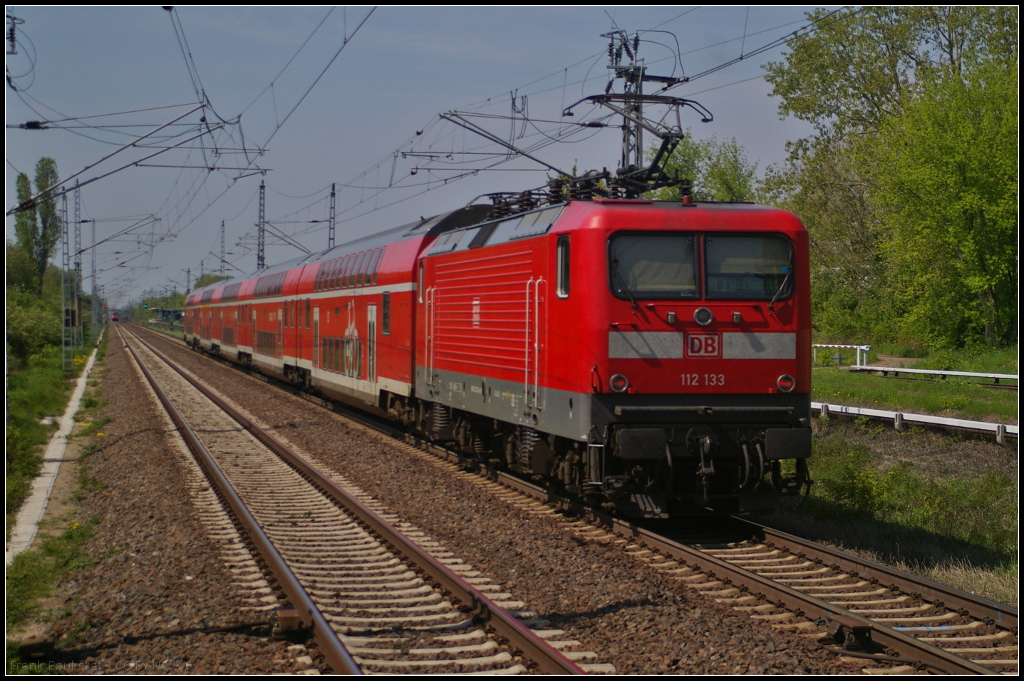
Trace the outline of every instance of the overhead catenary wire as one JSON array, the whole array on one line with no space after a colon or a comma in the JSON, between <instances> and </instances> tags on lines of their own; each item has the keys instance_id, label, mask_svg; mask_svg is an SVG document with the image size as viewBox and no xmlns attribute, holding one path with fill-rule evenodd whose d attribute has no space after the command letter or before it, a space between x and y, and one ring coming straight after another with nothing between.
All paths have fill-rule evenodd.
<instances>
[{"instance_id":1,"label":"overhead catenary wire","mask_svg":"<svg viewBox=\"0 0 1024 681\"><path fill-rule=\"evenodd\" d=\"M824 17L808 22L796 31L786 36L772 41L750 52L743 55L742 59L747 59L757 54L786 45L793 40L807 34L823 21L831 17L841 10L837 10ZM773 27L752 33L748 33L745 29L741 37L724 41L692 50L689 53L695 52L715 46L730 42L741 41L741 51L747 37L782 28L799 22L789 22ZM388 162L393 164L394 160L404 147L400 147L397 151L373 165L357 177L366 177L379 170L383 163ZM689 78L690 81L709 75L739 62L741 59L734 59L701 72ZM369 187L365 184L352 181L348 183L343 183L338 186L345 187L358 187L374 189L380 191L382 187ZM503 100L501 98L492 98L485 100L479 100L475 106L482 106L486 104L494 104ZM531 81L530 85L542 82L558 74L560 72L554 72L537 80ZM523 88L508 90L515 95L510 94L504 101L510 101L513 96L518 96ZM651 32L655 32L657 28L673 20L670 20L649 31L637 31L641 35ZM568 69L563 69L563 85L560 87L565 87ZM583 79L574 83L584 84L590 79L589 75L585 75ZM472 175L483 169L477 169L459 176L464 177ZM355 202L355 206L363 204L369 199L364 197ZM594 56L578 62L573 66L578 66L594 58ZM447 163L442 159L435 159L434 163ZM693 10L689 10L675 17L676 18L683 16ZM546 134L538 127L534 126L540 134ZM678 61L679 55L673 55L673 61ZM497 119L503 118L500 114L492 116ZM394 205L394 203L387 203L383 205L386 206ZM504 118L515 118L515 113L511 117L507 116ZM341 214L348 212L348 209L344 209ZM494 139L495 143L500 143L499 139ZM369 198L376 198L376 193ZM389 188L395 186L391 182ZM596 56L603 56L603 52ZM367 214L361 213L360 216ZM556 88L550 88L549 91ZM452 181L457 178L451 178Z\"/></svg>"},{"instance_id":2,"label":"overhead catenary wire","mask_svg":"<svg viewBox=\"0 0 1024 681\"><path fill-rule=\"evenodd\" d=\"M233 183L245 175L238 176L226 187L215 196L211 197L207 194L208 204L197 213L192 210L191 206L206 184L208 173L202 176L198 181L193 181L183 197L180 192L172 190L166 199L175 201L177 207L174 211L178 217L171 216L166 235L157 242L172 238L192 224L229 190ZM185 37L183 29L180 24L180 18L171 17L182 54L186 62L194 88L199 98L203 101L205 107L209 107L214 115L220 118L209 104L209 100L204 89ZM370 11L351 34L345 36L343 43L325 67L317 76L313 83L307 88L300 99L293 105L284 119L279 122L269 137L272 138L305 99L337 58L348 43L355 35L374 11ZM254 159L259 157L254 151L264 151L260 149L253 149L249 144L243 144L240 150L244 153L248 152L252 157L247 157L248 165L239 169L245 171L252 168ZM193 166L194 168L210 170L217 167L208 160L201 166ZM206 132L211 134L224 128L222 126L211 126L206 122ZM182 164L176 164L172 167L186 169L190 166L187 161ZM244 135L241 131L241 120L237 118L239 134L244 140ZM141 163L147 159L142 159L130 165L159 165ZM167 148L180 149L184 145L180 143ZM203 145L195 149L202 152L209 151ZM108 128L115 128L118 126L102 126ZM25 102L30 109L34 107ZM65 115L65 119L73 118ZM104 141L89 137L97 141ZM179 174L179 181L183 178ZM185 224L181 224L184 217ZM179 182L175 182L176 187Z\"/></svg>"},{"instance_id":3,"label":"overhead catenary wire","mask_svg":"<svg viewBox=\"0 0 1024 681\"><path fill-rule=\"evenodd\" d=\"M433 187L446 186L459 177L466 177L474 175L480 172L495 170L492 164L488 167L479 167L460 173L458 177L450 178L440 181L440 185L432 176L432 173L440 170L440 168L434 168L432 169L420 168L427 171L430 176L427 181L420 183L397 183L406 189L426 186L428 191ZM349 181L350 182L340 183L338 187L351 189L358 188L373 190L370 196L364 197L355 202L355 205L347 209L342 209L342 214L350 213L351 209L364 204L370 201L376 201L380 191L386 188L396 188L395 182L391 181L385 187L378 183L365 183ZM372 174L378 174L383 164L386 163L393 166L397 158L402 154L399 150L390 154L384 159L374 164L364 172L360 173L359 177L367 177ZM462 151L455 154L456 159L435 158L433 162L436 164L452 164L450 165L464 164L465 156L471 152ZM787 24L783 24L779 26L749 34L744 31L744 36L735 40L745 41L746 37L767 31L776 29L796 22L790 22ZM403 198L395 201L376 205L380 208L387 207L407 200ZM531 125L540 134L551 138L552 136L546 133L536 125ZM495 100L491 99L489 100L482 100L478 105L493 104ZM344 219L344 222L369 214L364 212L356 216ZM568 69L563 69L563 84L567 79ZM774 45L783 44L793 38L789 38L781 43L774 41ZM549 76L531 82L541 82ZM678 56L674 56L673 60L678 62ZM589 60L581 60L578 64L584 63ZM389 173L389 177L393 177L393 173ZM418 191L416 195L420 195L423 193ZM706 47L697 49L708 49ZM585 77L583 83L588 79ZM576 140L566 140L570 142ZM309 233L308 229L304 232ZM483 157L487 154L481 154ZM678 16L686 15L685 13Z\"/></svg>"},{"instance_id":4,"label":"overhead catenary wire","mask_svg":"<svg viewBox=\"0 0 1024 681\"><path fill-rule=\"evenodd\" d=\"M476 147L477 151L467 151L473 143L460 145L458 136L435 128L434 140L442 140L442 145L453 145L451 158L439 157L430 162L430 168L420 168L418 177L403 176L404 169L417 163L411 159L404 161L395 153L389 153L383 162L375 164L360 176L371 180L345 183L338 183L338 189L347 188L352 192L346 199L351 199L352 195L360 191L367 191L373 195L366 198L371 202L384 196L378 193L388 187L395 187L403 192L410 192L420 195L425 186L429 190L441 186L449 186L454 179L450 177L446 180L438 179L457 174L468 177L484 172L495 172L504 171L502 166L493 164L497 157ZM206 172L211 166L205 163L198 155L192 156L192 161L183 163L179 174L180 182L176 189L169 193L163 209L168 238L174 238L196 223L204 213L209 215L209 208L246 174L242 171L233 172L226 167L219 168L223 173L213 176ZM520 127L514 130L519 134L535 135L529 138L529 143L521 145L525 149L539 139L564 143L578 143L601 131L596 128L577 135L563 135L561 131L553 132L550 126L572 125L564 121L550 120L542 118L533 119L526 115L516 114ZM286 74L296 58L314 36L319 36L325 23L332 14L328 11L311 32L305 36L305 41L258 96L247 104L243 112L259 102L282 74ZM302 105L302 98L293 106L280 102L282 118L272 130L267 132L271 140L298 105ZM558 89L575 80L568 67L555 72L559 77ZM223 143L230 134L237 140L241 130L232 129L221 129L218 133L218 144ZM300 201L321 196L319 192L302 196L291 196L275 189L275 192L288 199ZM117 125L106 125L111 119L93 118L91 122L96 122L99 129L114 129ZM245 143L234 148L243 154L250 150L258 149L246 139ZM183 57L191 55L187 40L182 35L181 48ZM259 168L253 163L230 163L232 168ZM507 167L510 172L545 172L541 169L537 170ZM533 95L537 90L533 85L529 85L518 94ZM390 170L398 163L396 182L388 182L391 176ZM407 199L401 198L396 202L381 200L378 206L382 208ZM498 104L498 99L482 102L483 109ZM321 228L310 222L311 227L303 227L304 233ZM260 130L252 139L265 139L264 130ZM288 213L292 215L303 210L309 210L309 205ZM671 21L695 10L689 9L668 21ZM361 209L357 208L345 214L350 217ZM193 153L202 151L202 147L192 146ZM255 194L247 202L246 207L251 207ZM368 204L364 201L360 201L356 204L365 208ZM379 172L381 181L374 181L374 175ZM746 39L757 34L743 32ZM247 118L247 128L253 128L252 121ZM202 81L198 78L196 82L202 92ZM120 127L121 132L132 131L127 127ZM64 124L74 124L74 120L64 120ZM314 206L325 199L321 198L310 205ZM253 161L261 160L253 152ZM195 53L195 57L202 57L201 51ZM188 153L184 147L178 147L183 153ZM339 205L339 212L348 208ZM272 221L283 225L285 220ZM217 147L227 153L227 147ZM207 144L207 152L213 145ZM264 98L263 105L269 104ZM603 71L599 77L605 78ZM425 135L420 140L426 142ZM736 38L741 42L744 38ZM469 110L475 107L465 107Z\"/></svg>"}]
</instances>

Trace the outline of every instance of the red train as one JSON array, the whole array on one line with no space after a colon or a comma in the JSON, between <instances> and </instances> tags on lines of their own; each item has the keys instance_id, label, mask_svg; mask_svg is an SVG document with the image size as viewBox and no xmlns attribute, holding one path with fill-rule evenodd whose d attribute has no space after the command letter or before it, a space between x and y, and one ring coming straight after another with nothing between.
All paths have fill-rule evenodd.
<instances>
[{"instance_id":1,"label":"red train","mask_svg":"<svg viewBox=\"0 0 1024 681\"><path fill-rule=\"evenodd\" d=\"M429 437L452 442L462 450L636 516L657 517L698 509L741 511L764 508L808 485L806 460L810 453L810 304L807 233L791 213L751 204L597 198L574 200L525 195L516 202L495 199L495 205L473 205L194 292L186 300L185 339L190 344L328 396L382 413Z\"/></svg>"}]
</instances>

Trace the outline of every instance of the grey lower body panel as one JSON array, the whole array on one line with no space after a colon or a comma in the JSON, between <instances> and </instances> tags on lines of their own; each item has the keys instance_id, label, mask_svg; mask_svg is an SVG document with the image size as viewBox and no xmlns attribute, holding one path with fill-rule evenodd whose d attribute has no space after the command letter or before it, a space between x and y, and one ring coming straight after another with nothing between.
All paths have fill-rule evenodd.
<instances>
[{"instance_id":1,"label":"grey lower body panel","mask_svg":"<svg viewBox=\"0 0 1024 681\"><path fill-rule=\"evenodd\" d=\"M537 391L521 382L503 381L464 373L434 370L430 381L425 367L416 366L415 394L421 398L481 416L528 427L577 441L599 443L610 427L623 424L658 427L708 425L755 425L775 429L798 429L809 434L810 396L802 394L647 395L627 394L590 394L543 388ZM802 452L804 435L776 434L773 441L785 447L798 446Z\"/></svg>"},{"instance_id":2,"label":"grey lower body panel","mask_svg":"<svg viewBox=\"0 0 1024 681\"><path fill-rule=\"evenodd\" d=\"M726 426L733 424L760 424L774 428L810 428L810 396L806 394L686 394L664 395L616 394L604 393L592 395L592 422L599 432L614 424L676 424L681 426L719 424Z\"/></svg>"},{"instance_id":3,"label":"grey lower body panel","mask_svg":"<svg viewBox=\"0 0 1024 681\"><path fill-rule=\"evenodd\" d=\"M462 373L435 370L429 383L427 368L416 366L415 393L418 397L481 416L528 427L544 432L578 441L587 441L591 426L591 395L547 388L536 389L521 382L505 381Z\"/></svg>"}]
</instances>

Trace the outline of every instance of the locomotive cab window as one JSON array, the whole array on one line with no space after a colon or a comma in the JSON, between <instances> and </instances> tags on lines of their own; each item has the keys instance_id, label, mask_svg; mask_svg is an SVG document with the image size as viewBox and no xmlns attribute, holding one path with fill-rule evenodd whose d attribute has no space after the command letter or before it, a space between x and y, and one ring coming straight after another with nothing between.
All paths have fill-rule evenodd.
<instances>
[{"instance_id":1,"label":"locomotive cab window","mask_svg":"<svg viewBox=\"0 0 1024 681\"><path fill-rule=\"evenodd\" d=\"M793 246L786 237L779 235L706 235L705 240L706 296L710 299L780 300L789 297L793 289Z\"/></svg>"},{"instance_id":2,"label":"locomotive cab window","mask_svg":"<svg viewBox=\"0 0 1024 681\"><path fill-rule=\"evenodd\" d=\"M569 235L562 235L558 237L556 257L557 259L557 294L559 298L568 298L570 287L569 269L570 262Z\"/></svg>"},{"instance_id":3,"label":"locomotive cab window","mask_svg":"<svg viewBox=\"0 0 1024 681\"><path fill-rule=\"evenodd\" d=\"M641 298L652 299L667 299L696 298L699 294L697 283L697 241L695 236L674 234L645 234L631 233L615 236L610 240L609 257L609 273L611 289L617 297L625 299Z\"/></svg>"}]
</instances>

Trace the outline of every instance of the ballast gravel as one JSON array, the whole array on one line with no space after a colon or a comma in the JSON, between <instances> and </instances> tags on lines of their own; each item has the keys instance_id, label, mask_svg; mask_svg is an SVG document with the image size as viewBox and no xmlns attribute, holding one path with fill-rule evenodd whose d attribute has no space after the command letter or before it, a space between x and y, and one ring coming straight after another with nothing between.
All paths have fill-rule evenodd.
<instances>
[{"instance_id":1,"label":"ballast gravel","mask_svg":"<svg viewBox=\"0 0 1024 681\"><path fill-rule=\"evenodd\" d=\"M268 614L246 610L219 555L196 516L183 477L183 469L152 398L116 335L109 341L100 393L107 403L97 416L111 419L94 439L99 448L84 457L86 483L78 493L80 518L92 520L92 536L82 548L93 566L73 572L71 580L59 586L60 603L52 609L58 614L47 635L56 644L24 659L26 671L84 674L136 673L141 674L258 674L302 671L311 665L300 658L311 654L304 646L269 638Z\"/></svg>"},{"instance_id":2,"label":"ballast gravel","mask_svg":"<svg viewBox=\"0 0 1024 681\"><path fill-rule=\"evenodd\" d=\"M599 662L613 664L619 674L809 674L858 672L869 664L849 665L807 638L770 627L698 593L626 555L620 547L582 540L565 528L565 521L529 515L447 468L397 450L395 446L350 426L323 409L176 345L164 341L158 347L295 444L375 497L511 592L541 616L582 643L582 649L597 652Z\"/></svg>"}]
</instances>

